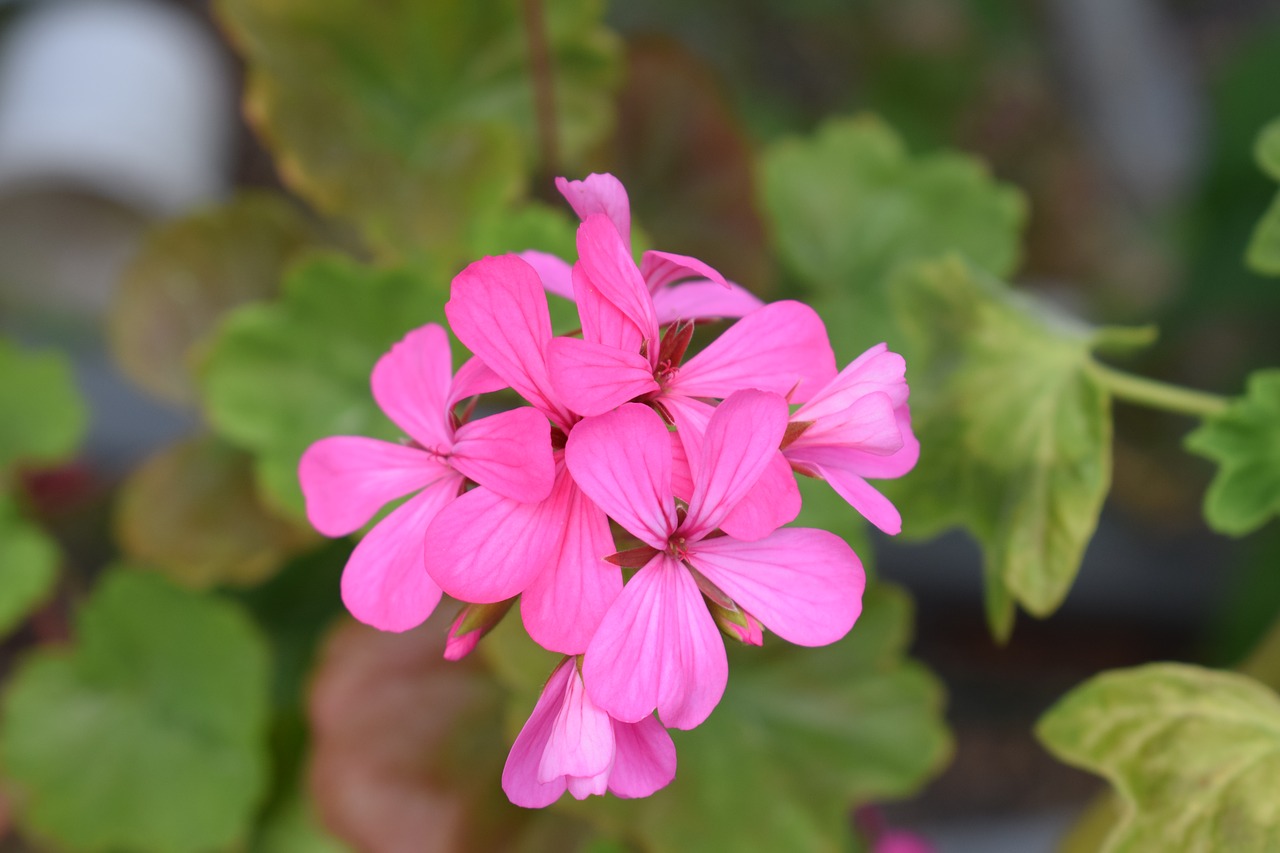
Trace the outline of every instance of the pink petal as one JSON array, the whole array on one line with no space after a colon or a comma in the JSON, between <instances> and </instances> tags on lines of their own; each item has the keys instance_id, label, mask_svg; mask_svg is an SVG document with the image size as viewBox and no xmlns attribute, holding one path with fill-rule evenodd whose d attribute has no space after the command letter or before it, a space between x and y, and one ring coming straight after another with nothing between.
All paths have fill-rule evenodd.
<instances>
[{"instance_id":1,"label":"pink petal","mask_svg":"<svg viewBox=\"0 0 1280 853\"><path fill-rule=\"evenodd\" d=\"M738 540L753 541L765 537L783 525L795 520L802 506L802 500L793 472L786 458L780 452L776 452L755 484L720 523L720 528L728 535Z\"/></svg>"},{"instance_id":2,"label":"pink petal","mask_svg":"<svg viewBox=\"0 0 1280 853\"><path fill-rule=\"evenodd\" d=\"M538 275L546 291L572 301L574 297L570 264L557 256L536 250L526 250L516 255L532 267Z\"/></svg>"},{"instance_id":3,"label":"pink petal","mask_svg":"<svg viewBox=\"0 0 1280 853\"><path fill-rule=\"evenodd\" d=\"M375 526L358 544L348 561L341 579L341 591L343 602L354 617L363 622L384 631L406 631L426 620L440 600L441 590L427 573L423 558L423 536L432 519L455 498L462 479L455 475L438 481L399 507Z\"/></svg>"},{"instance_id":4,"label":"pink petal","mask_svg":"<svg viewBox=\"0 0 1280 853\"><path fill-rule=\"evenodd\" d=\"M713 281L693 281L660 289L652 295L659 324L664 325L683 319L693 320L743 317L764 305L763 301L739 285L729 283L728 289Z\"/></svg>"},{"instance_id":5,"label":"pink petal","mask_svg":"<svg viewBox=\"0 0 1280 853\"><path fill-rule=\"evenodd\" d=\"M549 348L549 364L553 385L564 403L583 416L599 415L639 396L660 389L653 376L653 369L648 360L636 352L629 352L604 344L574 338L560 337L552 341Z\"/></svg>"},{"instance_id":6,"label":"pink petal","mask_svg":"<svg viewBox=\"0 0 1280 853\"><path fill-rule=\"evenodd\" d=\"M543 690L531 714L514 742L503 770L501 783L504 791L513 804L527 808L542 808L556 801L567 788L562 776L545 783L539 781L538 772L571 676L577 676L573 659L566 659L553 672Z\"/></svg>"},{"instance_id":7,"label":"pink petal","mask_svg":"<svg viewBox=\"0 0 1280 853\"><path fill-rule=\"evenodd\" d=\"M520 602L522 619L530 637L542 647L567 654L583 653L608 609L623 588L621 569L602 559L616 550L605 513L580 490L566 469L562 467L551 502L564 508L563 517L548 518L548 523L556 525L563 535L544 568L524 590Z\"/></svg>"},{"instance_id":8,"label":"pink petal","mask_svg":"<svg viewBox=\"0 0 1280 853\"><path fill-rule=\"evenodd\" d=\"M879 529L888 534L895 535L901 531L901 516L891 502L866 482L860 472L865 469L864 461L870 455L847 449L826 447L789 449L783 452L793 464L798 464L823 479L855 509Z\"/></svg>"},{"instance_id":9,"label":"pink petal","mask_svg":"<svg viewBox=\"0 0 1280 853\"><path fill-rule=\"evenodd\" d=\"M540 502L550 494L555 474L550 428L546 416L532 408L522 407L466 423L458 429L450 462L455 469L470 479L503 496L522 502Z\"/></svg>"},{"instance_id":10,"label":"pink petal","mask_svg":"<svg viewBox=\"0 0 1280 853\"><path fill-rule=\"evenodd\" d=\"M573 267L572 275L575 297L584 340L609 346L627 352L639 353L644 343L642 331L618 307L614 305L594 283L581 263Z\"/></svg>"},{"instance_id":11,"label":"pink petal","mask_svg":"<svg viewBox=\"0 0 1280 853\"><path fill-rule=\"evenodd\" d=\"M690 730L704 721L721 698L727 681L727 657L716 627L689 572L670 555L658 554L630 580L610 609L587 650L583 666L583 676L592 699L617 720L636 723L657 710L664 726Z\"/></svg>"},{"instance_id":12,"label":"pink petal","mask_svg":"<svg viewBox=\"0 0 1280 853\"><path fill-rule=\"evenodd\" d=\"M578 266L594 288L634 324L642 340L650 342L651 359L656 358L656 348L658 344L658 326L651 295L621 236L608 218L600 214L593 214L585 219L579 227L577 237L579 256Z\"/></svg>"},{"instance_id":13,"label":"pink petal","mask_svg":"<svg viewBox=\"0 0 1280 853\"><path fill-rule=\"evenodd\" d=\"M527 263L512 255L484 258L471 264L453 279L450 299L444 308L451 327L459 340L519 394L561 426L568 428L576 418L558 400L551 386L546 363L546 347L553 337L545 294L536 273Z\"/></svg>"},{"instance_id":14,"label":"pink petal","mask_svg":"<svg viewBox=\"0 0 1280 853\"><path fill-rule=\"evenodd\" d=\"M669 536L676 526L675 508L671 489L671 455L668 431L657 413L644 405L628 403L611 412L581 421L570 434L565 453L566 462L577 484L605 513L647 544L660 549L666 548Z\"/></svg>"},{"instance_id":15,"label":"pink petal","mask_svg":"<svg viewBox=\"0 0 1280 853\"><path fill-rule=\"evenodd\" d=\"M849 398L845 407L816 419L789 447L827 446L854 449L873 456L889 456L903 449L904 439L890 396L880 391L872 391L861 396ZM792 420L804 420L798 414Z\"/></svg>"},{"instance_id":16,"label":"pink petal","mask_svg":"<svg viewBox=\"0 0 1280 853\"><path fill-rule=\"evenodd\" d=\"M457 403L467 398L504 389L510 386L478 358L472 357L461 366L454 377L447 401L447 409L451 411Z\"/></svg>"},{"instance_id":17,"label":"pink petal","mask_svg":"<svg viewBox=\"0 0 1280 853\"><path fill-rule=\"evenodd\" d=\"M702 442L701 459L695 471L695 489L689 504L689 512L679 531L688 539L698 539L714 530L759 480L776 453L787 424L788 406L780 396L762 391L737 391L718 406L709 421Z\"/></svg>"},{"instance_id":18,"label":"pink petal","mask_svg":"<svg viewBox=\"0 0 1280 853\"><path fill-rule=\"evenodd\" d=\"M723 289L727 289L730 285L717 270L700 260L686 255L651 250L644 253L641 260L640 273L651 293L655 293L679 281L692 278L707 279L717 284Z\"/></svg>"},{"instance_id":19,"label":"pink petal","mask_svg":"<svg viewBox=\"0 0 1280 853\"><path fill-rule=\"evenodd\" d=\"M319 440L307 448L299 462L299 479L305 500L308 519L314 528L326 536L343 536L360 529L386 503L421 488L449 474L449 469L430 454L420 449L363 437L336 436Z\"/></svg>"},{"instance_id":20,"label":"pink petal","mask_svg":"<svg viewBox=\"0 0 1280 853\"><path fill-rule=\"evenodd\" d=\"M812 309L798 302L784 301L767 304L736 322L702 351L687 362L666 386L668 393L692 397L724 398L735 390L751 388L769 391L786 396L793 402L802 402L836 376L834 356L822 321Z\"/></svg>"},{"instance_id":21,"label":"pink petal","mask_svg":"<svg viewBox=\"0 0 1280 853\"><path fill-rule=\"evenodd\" d=\"M693 495L694 483L691 465L684 443L679 433L670 433L672 456L672 489L673 495L687 504Z\"/></svg>"},{"instance_id":22,"label":"pink petal","mask_svg":"<svg viewBox=\"0 0 1280 853\"><path fill-rule=\"evenodd\" d=\"M541 503L527 503L513 500L483 487L477 487L459 497L441 512L427 529L424 545L427 571L448 594L465 602L492 603L511 598L523 591L545 566L562 533L561 527L552 525L559 509L554 503L556 493Z\"/></svg>"},{"instance_id":23,"label":"pink petal","mask_svg":"<svg viewBox=\"0 0 1280 853\"><path fill-rule=\"evenodd\" d=\"M592 173L580 181L571 181L564 178L556 178L556 187L572 207L580 219L584 220L593 214L604 214L612 223L623 240L629 253L631 224L629 200L623 184L613 175Z\"/></svg>"},{"instance_id":24,"label":"pink petal","mask_svg":"<svg viewBox=\"0 0 1280 853\"><path fill-rule=\"evenodd\" d=\"M609 778L608 787L615 795L624 798L646 797L669 784L674 778L676 770L676 751L670 735L655 717L649 716L636 723L614 722L615 751L614 762Z\"/></svg>"},{"instance_id":25,"label":"pink petal","mask_svg":"<svg viewBox=\"0 0 1280 853\"><path fill-rule=\"evenodd\" d=\"M702 541L691 547L689 561L697 570L780 637L798 645L817 646L835 642L847 633L860 614L865 577L860 561L850 547L839 537L825 530L786 527L757 542L742 542L726 536Z\"/></svg>"},{"instance_id":26,"label":"pink petal","mask_svg":"<svg viewBox=\"0 0 1280 853\"><path fill-rule=\"evenodd\" d=\"M447 402L452 377L451 356L447 334L440 325L428 324L409 333L376 362L371 378L373 397L387 416L409 436L425 448L447 452L452 437L447 408Z\"/></svg>"},{"instance_id":27,"label":"pink petal","mask_svg":"<svg viewBox=\"0 0 1280 853\"><path fill-rule=\"evenodd\" d=\"M571 660L569 680L539 765L537 780L546 783L558 777L595 777L607 772L614 760L614 741L613 722L609 715L595 706L585 690L581 677ZM604 794L605 780L601 778L597 794Z\"/></svg>"},{"instance_id":28,"label":"pink petal","mask_svg":"<svg viewBox=\"0 0 1280 853\"><path fill-rule=\"evenodd\" d=\"M812 421L831 416L844 409L854 400L872 392L880 392L888 395L894 409L906 404L909 391L905 378L905 361L899 354L887 351L887 344L881 343L869 349L848 365L830 382L814 394L796 413L794 419Z\"/></svg>"},{"instance_id":29,"label":"pink petal","mask_svg":"<svg viewBox=\"0 0 1280 853\"><path fill-rule=\"evenodd\" d=\"M671 422L676 425L676 435L680 441L691 481L687 491L676 490L675 494L687 503L692 497L692 482L701 463L703 437L715 407L702 401L675 395L667 396L659 396L656 402L666 413Z\"/></svg>"}]
</instances>

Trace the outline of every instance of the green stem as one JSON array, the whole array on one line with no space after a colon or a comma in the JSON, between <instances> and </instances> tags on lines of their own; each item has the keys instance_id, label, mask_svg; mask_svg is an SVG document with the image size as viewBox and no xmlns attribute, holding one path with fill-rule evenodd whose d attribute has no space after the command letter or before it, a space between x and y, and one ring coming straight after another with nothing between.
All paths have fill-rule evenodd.
<instances>
[{"instance_id":1,"label":"green stem","mask_svg":"<svg viewBox=\"0 0 1280 853\"><path fill-rule=\"evenodd\" d=\"M1229 399L1221 396L1182 387L1122 372L1095 361L1090 361L1089 369L1093 376L1118 399L1162 410L1199 417L1206 417L1222 413L1230 403Z\"/></svg>"}]
</instances>

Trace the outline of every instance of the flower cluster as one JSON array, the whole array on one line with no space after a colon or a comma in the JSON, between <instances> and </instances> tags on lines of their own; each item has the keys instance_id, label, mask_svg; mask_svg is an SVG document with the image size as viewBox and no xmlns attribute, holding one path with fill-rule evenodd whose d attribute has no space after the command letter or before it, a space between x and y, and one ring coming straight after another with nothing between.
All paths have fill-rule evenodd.
<instances>
[{"instance_id":1,"label":"flower cluster","mask_svg":"<svg viewBox=\"0 0 1280 853\"><path fill-rule=\"evenodd\" d=\"M362 528L386 502L412 494L359 541L342 577L343 600L356 618L383 630L404 631L425 621L444 593L467 603L451 628L446 657L463 657L518 598L522 624L536 643L563 656L512 749L501 782L514 804L548 806L568 790L577 798L611 791L619 797L646 797L674 778L676 756L667 728L692 729L704 721L720 700L729 676L723 634L759 646L765 629L797 645L820 646L843 638L859 616L865 578L859 559L840 537L823 530L788 527L802 505L794 473L821 478L882 531L899 532L899 513L865 478L898 477L914 466L919 448L911 431L903 359L881 343L838 372L825 328L814 310L794 301L764 304L696 258L653 250L633 261L628 198L611 175L592 175L582 181L558 180L558 187L580 217L575 264L538 252L481 259L455 277L446 313L450 329L475 356L453 373L446 331L434 323L411 332L379 361L372 374L373 398L408 439L399 445L356 436L316 441L302 457L299 474L311 522L323 534L341 536ZM546 292L576 301L582 335L553 336ZM474 419L476 396L511 388L530 405ZM736 319L717 338L686 359L696 323L714 319Z\"/></svg>"}]
</instances>

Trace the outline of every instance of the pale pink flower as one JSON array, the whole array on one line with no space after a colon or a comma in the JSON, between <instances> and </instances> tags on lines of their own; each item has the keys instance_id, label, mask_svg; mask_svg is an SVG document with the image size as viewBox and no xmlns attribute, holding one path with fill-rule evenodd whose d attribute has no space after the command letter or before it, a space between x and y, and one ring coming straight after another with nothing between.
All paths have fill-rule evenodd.
<instances>
[{"instance_id":1,"label":"pale pink flower","mask_svg":"<svg viewBox=\"0 0 1280 853\"><path fill-rule=\"evenodd\" d=\"M345 536L365 525L384 504L412 493L416 494L382 520L360 541L347 563L341 582L343 601L356 618L382 630L403 631L424 622L439 601L442 592L425 571L422 542L427 526L440 510L455 499L468 479L517 501L540 501L551 491L554 473L548 419L533 409L523 408L460 424L452 410L461 399L505 387L499 377L473 358L453 377L448 338L443 328L431 323L408 334L377 362L371 377L372 394L383 412L410 437L411 444L398 444L365 437L343 436L325 438L311 445L300 459L299 476L310 522L321 534Z\"/></svg>"},{"instance_id":2,"label":"pale pink flower","mask_svg":"<svg viewBox=\"0 0 1280 853\"><path fill-rule=\"evenodd\" d=\"M901 516L891 502L866 482L866 478L896 478L912 470L919 457L919 444L912 431L908 401L909 388L905 380L905 361L881 342L859 356L793 414L782 452L795 470L826 480L847 502L881 530L892 535L901 531Z\"/></svg>"},{"instance_id":3,"label":"pale pink flower","mask_svg":"<svg viewBox=\"0 0 1280 853\"><path fill-rule=\"evenodd\" d=\"M592 700L617 720L638 721L656 710L664 726L688 730L705 720L722 695L728 677L724 645L702 596L726 599L786 640L802 645L825 645L845 635L859 616L865 577L856 555L843 540L827 531L786 527L752 543L713 534L773 461L787 424L787 403L777 394L750 390L736 392L718 406L706 425L687 510L678 510L672 492L672 438L654 410L635 403L581 422L569 438L565 457L577 483L607 514L652 550L652 556L616 598L586 650L583 672Z\"/></svg>"},{"instance_id":4,"label":"pale pink flower","mask_svg":"<svg viewBox=\"0 0 1280 853\"><path fill-rule=\"evenodd\" d=\"M719 272L696 258L667 252L645 251L638 271L652 298L658 323L665 324L682 319L690 320L741 317L763 304L760 299L738 285L727 281ZM556 179L556 186L583 221L596 213L605 216L616 230L627 253L631 253L631 225L629 199L621 182L611 174L592 174L582 181L570 181L562 177ZM571 300L576 298L570 263L544 252L526 251L520 255L535 268L548 291Z\"/></svg>"},{"instance_id":5,"label":"pale pink flower","mask_svg":"<svg viewBox=\"0 0 1280 853\"><path fill-rule=\"evenodd\" d=\"M542 808L558 800L567 789L578 800L608 790L623 798L645 797L665 786L675 777L676 751L669 734L652 715L634 722L620 722L598 708L585 690L577 659L569 656L554 670L531 714L512 747L502 775L502 787L513 804L530 808Z\"/></svg>"},{"instance_id":6,"label":"pale pink flower","mask_svg":"<svg viewBox=\"0 0 1280 853\"><path fill-rule=\"evenodd\" d=\"M519 595L522 620L531 637L543 647L570 655L583 652L602 616L622 588L621 570L602 559L614 550L606 516L577 486L563 463L562 451L555 451L555 481L549 496L539 503L523 503L483 486L467 492L439 513L426 532L427 570L446 593L466 601L491 604ZM556 424L560 442L579 420L579 415L562 402L549 380L546 353L552 334L545 293L532 267L515 256L485 258L472 264L455 278L446 313L457 337L500 377Z\"/></svg>"}]
</instances>

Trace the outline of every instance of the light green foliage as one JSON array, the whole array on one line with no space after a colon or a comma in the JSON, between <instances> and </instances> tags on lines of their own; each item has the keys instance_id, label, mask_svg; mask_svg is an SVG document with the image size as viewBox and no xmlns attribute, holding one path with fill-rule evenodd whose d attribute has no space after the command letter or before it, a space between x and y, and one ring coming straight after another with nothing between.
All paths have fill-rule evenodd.
<instances>
[{"instance_id":1,"label":"light green foliage","mask_svg":"<svg viewBox=\"0 0 1280 853\"><path fill-rule=\"evenodd\" d=\"M919 467L894 485L893 498L903 506L906 530L913 535L931 535L955 524L964 525L982 543L985 555L988 620L997 636L1005 640L1012 629L1015 602L1041 617L1057 608L1070 588L1095 525L1110 482L1110 398L1090 372L1090 351L1097 341L1117 337L1057 317L1045 306L954 259L916 264L894 279L894 306L906 336L914 425L922 447Z\"/></svg>"},{"instance_id":2,"label":"light green foliage","mask_svg":"<svg viewBox=\"0 0 1280 853\"><path fill-rule=\"evenodd\" d=\"M950 738L941 718L942 692L937 680L919 665L902 657L911 633L910 601L891 586L876 585L869 590L861 618L844 640L822 649L796 648L767 634L764 648L740 648L730 642L730 676L726 694L710 718L693 732L672 731L679 757L678 777L666 788L640 801L604 800L561 804L652 850L684 850L696 840L697 849L709 851L776 850L839 850L849 843L848 811L855 804L910 795L943 766L950 753Z\"/></svg>"},{"instance_id":3,"label":"light green foliage","mask_svg":"<svg viewBox=\"0 0 1280 853\"><path fill-rule=\"evenodd\" d=\"M377 248L399 254L427 248L458 256L468 223L495 213L524 194L539 151L532 66L521 0L446 3L390 0L372 9L362 0L220 0L216 9L250 67L245 109L274 152L283 179L323 211L354 221ZM617 75L617 40L599 24L604 5L597 0L553 0L542 5L555 105L559 163L541 165L576 172L585 153L605 136L612 124L611 91Z\"/></svg>"},{"instance_id":4,"label":"light green foliage","mask_svg":"<svg viewBox=\"0 0 1280 853\"><path fill-rule=\"evenodd\" d=\"M194 404L197 397L191 370L193 358L198 358L202 344L225 313L243 303L275 296L286 266L304 250L320 241L314 227L294 204L274 193L246 191L224 204L162 225L151 233L123 275L109 318L109 339L117 361L132 380L158 396L177 403Z\"/></svg>"},{"instance_id":5,"label":"light green foliage","mask_svg":"<svg viewBox=\"0 0 1280 853\"><path fill-rule=\"evenodd\" d=\"M1280 193L1278 193L1254 231L1246 253L1246 262L1255 271L1265 275L1280 276ZM1280 181L1280 118L1276 118L1264 127L1257 140L1255 147L1255 158L1260 168L1273 179Z\"/></svg>"},{"instance_id":6,"label":"light green foliage","mask_svg":"<svg viewBox=\"0 0 1280 853\"><path fill-rule=\"evenodd\" d=\"M70 850L201 851L227 848L245 837L266 783L265 743L268 661L264 643L242 611L228 602L181 591L154 577L119 568L109 572L78 616L77 644L71 649L38 651L23 662L6 691L0 751L21 827Z\"/></svg>"},{"instance_id":7,"label":"light green foliage","mask_svg":"<svg viewBox=\"0 0 1280 853\"><path fill-rule=\"evenodd\" d=\"M428 322L442 323L448 285L441 275L410 269L376 270L336 256L318 256L296 266L286 281L281 301L247 305L229 315L211 349L204 376L204 400L210 420L225 438L255 453L259 485L271 506L302 516L303 502L297 479L297 462L309 443L329 435L368 435L393 440L401 434L373 403L369 375L378 358L407 332Z\"/></svg>"},{"instance_id":8,"label":"light green foliage","mask_svg":"<svg viewBox=\"0 0 1280 853\"><path fill-rule=\"evenodd\" d=\"M763 205L782 259L814 296L813 302L826 321L842 363L876 342L893 339L894 331L888 307L891 271L902 262L954 252L963 255L978 267L1001 277L1011 274L1018 263L1021 232L1026 215L1026 204L1018 190L995 183L981 164L969 157L949 152L919 157L908 156L898 135L876 119L867 117L828 121L812 138L784 140L767 150L761 163Z\"/></svg>"},{"instance_id":9,"label":"light green foliage","mask_svg":"<svg viewBox=\"0 0 1280 853\"><path fill-rule=\"evenodd\" d=\"M1245 853L1280 849L1280 696L1245 676L1176 664L1153 665L1104 673L1072 691L1040 720L1036 733L1048 749L1066 763L1103 775L1111 782L1120 797L1121 815L1101 850L1219 850Z\"/></svg>"},{"instance_id":10,"label":"light green foliage","mask_svg":"<svg viewBox=\"0 0 1280 853\"><path fill-rule=\"evenodd\" d=\"M49 597L56 583L59 555L56 544L38 528L20 518L11 503L0 494L0 638L7 636L33 609Z\"/></svg>"},{"instance_id":11,"label":"light green foliage","mask_svg":"<svg viewBox=\"0 0 1280 853\"><path fill-rule=\"evenodd\" d=\"M1245 396L1234 401L1224 412L1207 417L1202 425L1186 437L1186 449L1216 461L1220 467L1205 496L1204 512L1209 525L1216 531L1232 535L1242 535L1257 529L1280 512L1280 369L1256 371L1249 379Z\"/></svg>"},{"instance_id":12,"label":"light green foliage","mask_svg":"<svg viewBox=\"0 0 1280 853\"><path fill-rule=\"evenodd\" d=\"M0 422L0 490L5 487L9 468L16 463L39 464L56 463L68 457L78 446L87 424L87 413L77 391L70 364L64 356L55 352L28 353L0 338Z\"/></svg>"}]
</instances>

